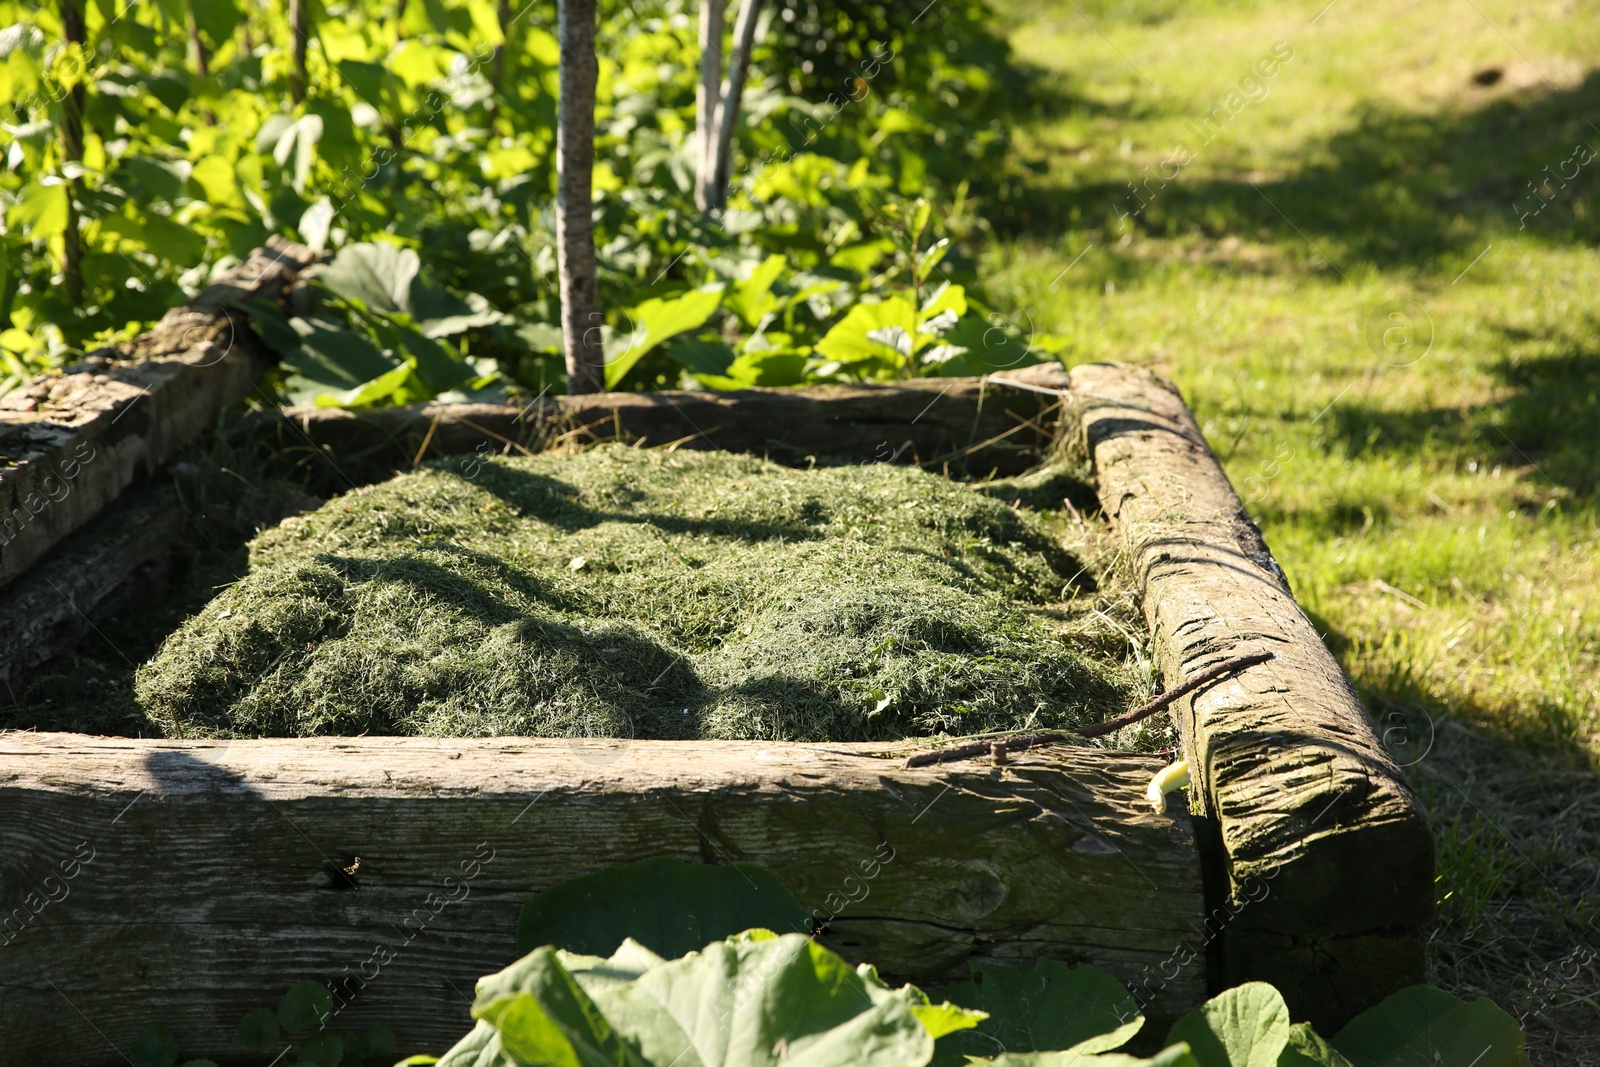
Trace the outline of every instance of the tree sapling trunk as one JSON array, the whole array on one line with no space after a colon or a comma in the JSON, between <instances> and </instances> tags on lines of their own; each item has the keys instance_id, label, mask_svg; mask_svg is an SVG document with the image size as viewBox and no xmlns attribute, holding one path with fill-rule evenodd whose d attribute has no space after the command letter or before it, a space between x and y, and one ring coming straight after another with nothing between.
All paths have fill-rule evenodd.
<instances>
[{"instance_id":1,"label":"tree sapling trunk","mask_svg":"<svg viewBox=\"0 0 1600 1067\"><path fill-rule=\"evenodd\" d=\"M560 0L558 29L560 54L557 147L557 246L564 350L570 394L605 391L604 364L592 211L592 175L594 148L594 108L598 69L595 51L596 0Z\"/></svg>"},{"instance_id":2,"label":"tree sapling trunk","mask_svg":"<svg viewBox=\"0 0 1600 1067\"><path fill-rule=\"evenodd\" d=\"M699 43L701 51L700 83L697 88L696 111L697 117L695 149L697 155L695 193L697 206L702 212L710 210L714 199L713 192L714 175L716 165L717 119L722 67L722 37L724 21L725 0L700 0Z\"/></svg>"},{"instance_id":3,"label":"tree sapling trunk","mask_svg":"<svg viewBox=\"0 0 1600 1067\"><path fill-rule=\"evenodd\" d=\"M84 79L88 71L80 69L74 83L62 99L62 119L60 131L63 166L66 178L66 219L62 235L63 243L62 267L65 294L72 307L82 307L84 299L81 259L82 254L77 201L82 188L78 174L83 154L83 118L85 99ZM81 0L60 0L60 14L65 44L83 49L86 45L86 32Z\"/></svg>"},{"instance_id":4,"label":"tree sapling trunk","mask_svg":"<svg viewBox=\"0 0 1600 1067\"><path fill-rule=\"evenodd\" d=\"M731 170L732 146L740 115L742 95L746 83L748 67L756 36L762 0L744 0L735 23L733 46L726 77L722 84L717 112L716 135L710 191L708 198L710 209L721 211L726 206Z\"/></svg>"},{"instance_id":5,"label":"tree sapling trunk","mask_svg":"<svg viewBox=\"0 0 1600 1067\"><path fill-rule=\"evenodd\" d=\"M298 104L304 101L307 90L307 51L309 23L308 5L311 0L289 0L288 19L290 24L292 52L291 94L294 103Z\"/></svg>"}]
</instances>

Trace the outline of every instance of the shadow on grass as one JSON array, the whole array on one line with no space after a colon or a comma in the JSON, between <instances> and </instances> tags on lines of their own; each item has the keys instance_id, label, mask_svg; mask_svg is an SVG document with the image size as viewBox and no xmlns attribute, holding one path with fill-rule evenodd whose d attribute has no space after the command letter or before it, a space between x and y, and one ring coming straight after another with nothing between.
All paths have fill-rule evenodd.
<instances>
[{"instance_id":1,"label":"shadow on grass","mask_svg":"<svg viewBox=\"0 0 1600 1067\"><path fill-rule=\"evenodd\" d=\"M1518 1019L1526 1033L1535 1064L1576 1063L1600 1038L1600 1008L1592 998L1600 978L1600 880L1594 857L1600 854L1600 771L1582 740L1583 729L1567 709L1543 701L1514 723L1487 708L1445 704L1413 660L1379 666L1362 655L1365 651L1312 612L1313 622L1353 677L1386 747L1404 768L1429 815L1436 836L1436 917L1430 940L1430 981L1462 996L1486 995Z\"/></svg>"},{"instance_id":2,"label":"shadow on grass","mask_svg":"<svg viewBox=\"0 0 1600 1067\"><path fill-rule=\"evenodd\" d=\"M1124 211L1134 227L1152 236L1238 237L1302 247L1308 242L1347 274L1358 267L1431 269L1475 254L1489 240L1524 229L1535 237L1561 244L1600 242L1600 205L1595 174L1600 168L1600 131L1590 121L1600 110L1600 71L1573 88L1534 96L1502 97L1468 112L1419 115L1371 106L1355 114L1353 126L1306 153L1311 163L1285 177L1253 182L1245 178L1202 179L1180 172L1164 181L1155 167L1141 188L1143 211L1125 181L1079 182L1071 165L1032 168L1001 206L996 228L1006 237L1036 236L1081 225L1102 225L1116 235L1127 227L1118 214ZM1203 114L1187 127L1187 149L1200 161L1212 150L1196 131ZM1082 112L1083 106L1061 96L1053 106ZM1150 266L1134 260L1128 268L1136 272ZM1580 144L1596 157L1584 163ZM1216 137L1234 137L1224 125Z\"/></svg>"},{"instance_id":3,"label":"shadow on grass","mask_svg":"<svg viewBox=\"0 0 1600 1067\"><path fill-rule=\"evenodd\" d=\"M1561 487L1582 503L1600 500L1600 346L1592 339L1600 336L1600 316L1589 314L1559 334L1536 334L1513 326L1497 325L1489 350L1510 353L1487 368L1497 383L1494 398L1482 406L1461 402L1396 410L1375 404L1340 401L1329 411L1333 438L1351 459L1382 454L1464 456L1483 464L1524 470L1527 482L1535 489ZM1518 506L1535 511L1543 505L1535 496L1522 500Z\"/></svg>"}]
</instances>

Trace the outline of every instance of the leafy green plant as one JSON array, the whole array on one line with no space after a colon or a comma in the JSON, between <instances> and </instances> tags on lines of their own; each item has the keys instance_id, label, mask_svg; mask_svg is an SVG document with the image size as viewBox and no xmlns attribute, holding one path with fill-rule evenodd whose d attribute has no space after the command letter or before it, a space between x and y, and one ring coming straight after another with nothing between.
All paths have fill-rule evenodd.
<instances>
[{"instance_id":1,"label":"leafy green plant","mask_svg":"<svg viewBox=\"0 0 1600 1067\"><path fill-rule=\"evenodd\" d=\"M442 1058L414 1057L405 1063L484 1067L576 1063L620 1063L640 1065L803 1063L815 1067L869 1063L892 1067L955 1063L1035 1067L1429 1067L1439 1064L1526 1067L1521 1035L1513 1019L1485 1000L1466 1002L1427 986L1403 990L1355 1019L1330 1042L1304 1024L1294 1024L1278 991L1264 983L1248 983L1213 998L1173 1026L1163 1050L1147 1060L1116 1051L1142 1027L1144 1017L1128 1013L1132 998L1104 973L1045 961L1011 976L992 968L985 984L965 983L935 991L939 1004L914 986L888 987L865 963L856 969L803 935L750 930L668 962L629 938L610 957L586 956L544 945L479 985L473 1008L477 1026ZM1047 1050L1005 1051L989 1059L968 1050L997 1044L1065 1046Z\"/></svg>"},{"instance_id":2,"label":"leafy green plant","mask_svg":"<svg viewBox=\"0 0 1600 1067\"><path fill-rule=\"evenodd\" d=\"M1424 985L1403 990L1354 1019L1330 1041L1292 1018L1280 994L1267 983L1249 982L1213 998L1174 1024L1160 1053L1146 1060L1117 1051L1141 1030L1145 1021L1127 990L1103 971L1045 960L1018 967L974 966L967 980L933 990L940 1003L912 985L891 990L867 964L855 969L804 936L754 928L669 961L628 937L607 958L546 944L478 985L474 1030L442 1058L414 1057L406 1063L485 1067L554 1063L698 1064L799 1062L812 1067L866 1063L896 1065L994 1064L998 1067L1433 1067L1440 1064L1482 1067L1527 1067L1516 1021L1485 999L1468 1002ZM709 868L659 858L592 874L550 889L525 908L519 946L547 935L558 944L613 944L629 921L662 945L740 917L790 923L800 907L769 873L755 867ZM648 904L618 904L636 900L648 882Z\"/></svg>"},{"instance_id":3,"label":"leafy green plant","mask_svg":"<svg viewBox=\"0 0 1600 1067\"><path fill-rule=\"evenodd\" d=\"M937 1037L974 1024L980 1016L945 1003L935 1004L913 986L890 988L866 965L855 969L805 936L752 930L667 962L629 939L609 958L582 956L544 947L479 982L473 1010L479 1026L437 1062L446 1066L545 1063L707 1064L846 1063L891 1067L927 1063Z\"/></svg>"},{"instance_id":4,"label":"leafy green plant","mask_svg":"<svg viewBox=\"0 0 1600 1067\"><path fill-rule=\"evenodd\" d=\"M966 1064L1021 1067L1529 1067L1517 1022L1485 998L1468 1002L1424 985L1402 990L1352 1020L1330 1041L1292 1018L1279 992L1264 982L1247 983L1212 998L1172 1026L1160 1051L1146 1059L1120 1051L1146 1023L1131 995L1111 976L1091 968L1042 959L1021 967L974 966L966 980L925 991L911 985L889 986L868 963L854 967L801 932L774 933L806 924L805 912L770 871L755 865L705 866L659 857L573 879L544 891L525 907L517 930L522 959L476 983L472 1030L442 1056L413 1055L396 1067L462 1067L796 1065L807 1067L916 1067ZM239 1024L239 1042L248 1050L269 1051L299 1033L290 1067L360 1067L394 1055L394 1036L383 1027L347 1035L328 1030L334 1001L323 985L300 981L275 1009L254 1010ZM134 1067L175 1067L179 1047L164 1027L150 1027L133 1046ZM628 929L678 955L674 959L625 934ZM725 937L719 933L741 923L758 924Z\"/></svg>"},{"instance_id":5,"label":"leafy green plant","mask_svg":"<svg viewBox=\"0 0 1600 1067\"><path fill-rule=\"evenodd\" d=\"M1037 960L1028 966L1008 967L972 966L968 980L941 988L939 994L988 1016L974 1028L952 1036L939 1044L932 1062L938 1067L961 1067L969 1057L1069 1049L1084 1055L1118 1049L1143 1027L1143 1019L1132 996L1114 977L1089 967L1071 967L1053 960Z\"/></svg>"},{"instance_id":6,"label":"leafy green plant","mask_svg":"<svg viewBox=\"0 0 1600 1067\"><path fill-rule=\"evenodd\" d=\"M553 240L554 142L557 49L551 0L510 19L489 0L439 0L396 7L365 0L316 10L301 49L283 8L178 0L130 7L90 2L78 44L53 6L0 0L0 99L11 121L0 132L0 213L0 389L149 323L274 232L340 253L320 285L321 304L276 323L266 309L250 309L286 363L272 384L287 401L361 406L495 390L563 388ZM841 14L893 30L878 43L857 41L824 16L825 55L769 47L752 67L727 212L711 221L693 206L694 33L672 4L602 5L596 120L596 229L609 385L627 387L781 384L888 372L872 364L824 371L814 344L856 299L880 295L870 249L891 246L894 204L925 195L931 203L965 204L965 187L941 170L952 152L992 148L1003 127L986 117L984 135L961 128L971 104L994 98L1006 52L981 1L966 0L905 21L883 4L855 4ZM338 265L352 249L401 283L412 266L452 307L418 305L408 288L370 289ZM844 62L845 50L867 42L847 98L834 99L794 68ZM781 305L770 322L735 293L754 271ZM772 42L820 16L794 3L771 8ZM77 300L59 282L70 258L84 293Z\"/></svg>"}]
</instances>

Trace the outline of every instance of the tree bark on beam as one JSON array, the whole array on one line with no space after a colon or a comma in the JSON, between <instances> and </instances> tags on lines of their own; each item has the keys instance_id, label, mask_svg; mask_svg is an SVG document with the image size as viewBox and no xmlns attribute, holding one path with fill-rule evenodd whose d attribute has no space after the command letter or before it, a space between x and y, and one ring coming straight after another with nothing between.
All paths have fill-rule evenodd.
<instances>
[{"instance_id":1,"label":"tree bark on beam","mask_svg":"<svg viewBox=\"0 0 1600 1067\"><path fill-rule=\"evenodd\" d=\"M0 732L0 843L9 871L0 893L0 1033L7 1035L6 1062L39 1067L108 1067L153 1018L195 1053L232 1050L239 1018L306 978L331 987L341 1029L390 1025L407 1052L440 1052L472 1026L465 1003L475 980L512 962L521 904L561 880L656 855L715 864L746 862L768 866L822 928L818 939L853 962L873 962L893 982L965 979L969 962L1024 965L1040 957L1096 965L1133 984L1169 964L1144 1009L1158 1033L1204 996L1200 960L1171 966L1175 945L1194 940L1202 918L1199 856L1189 818L1178 808L1155 814L1143 794L1161 758L1080 748L1022 756L1005 767L904 768L905 746L576 739L369 737L188 742ZM93 1008L94 1027L63 1006L63 998ZM429 907L430 893L453 902Z\"/></svg>"},{"instance_id":2,"label":"tree bark on beam","mask_svg":"<svg viewBox=\"0 0 1600 1067\"><path fill-rule=\"evenodd\" d=\"M1397 989L1424 981L1423 933L1433 901L1433 842L1427 821L1395 758L1385 749L1356 692L1289 591L1286 580L1175 387L1146 371L1124 365L1092 364L1072 368L1069 407L1081 423L1105 512L1119 531L1139 588L1156 659L1169 688L1218 661L1253 652L1272 652L1271 659L1176 702L1173 714L1195 779L1194 806L1213 828L1220 861L1212 906L1236 911L1209 946L1223 987L1260 979L1277 984L1294 1014L1327 1033Z\"/></svg>"}]
</instances>

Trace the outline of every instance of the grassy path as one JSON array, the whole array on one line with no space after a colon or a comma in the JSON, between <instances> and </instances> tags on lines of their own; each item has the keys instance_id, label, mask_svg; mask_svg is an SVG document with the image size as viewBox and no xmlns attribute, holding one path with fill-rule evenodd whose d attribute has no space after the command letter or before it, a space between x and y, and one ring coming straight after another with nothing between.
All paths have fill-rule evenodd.
<instances>
[{"instance_id":1,"label":"grassy path","mask_svg":"<svg viewBox=\"0 0 1600 1067\"><path fill-rule=\"evenodd\" d=\"M1425 795L1439 832L1440 920L1433 951L1436 982L1461 993L1486 993L1525 1019L1537 1063L1593 1062L1600 1023L1600 381L1600 10L1569 0L1422 0L1376 3L1033 2L1015 1L1007 12L1018 57L1037 70L1037 91L1020 116L999 240L987 255L987 273L1016 322L1068 340L1068 362L1115 358L1150 364L1179 382L1293 582Z\"/></svg>"}]
</instances>

